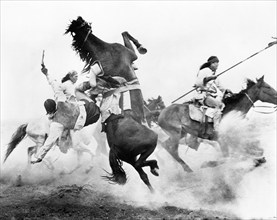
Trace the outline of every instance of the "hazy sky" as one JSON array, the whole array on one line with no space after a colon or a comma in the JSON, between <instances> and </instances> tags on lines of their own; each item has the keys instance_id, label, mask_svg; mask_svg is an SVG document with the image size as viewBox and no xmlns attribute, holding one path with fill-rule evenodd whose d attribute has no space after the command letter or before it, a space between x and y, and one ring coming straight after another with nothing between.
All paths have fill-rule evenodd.
<instances>
[{"instance_id":1,"label":"hazy sky","mask_svg":"<svg viewBox=\"0 0 277 220\"><path fill-rule=\"evenodd\" d=\"M1 1L1 120L10 119L30 118L44 114L43 103L45 99L53 97L53 93L45 78L40 71L42 51L45 50L45 63L50 73L59 79L70 70L74 69L80 72L85 65L71 48L72 37L63 33L72 20L81 15L86 21L92 22L93 33L104 41L111 43L115 42L123 43L121 33L127 30L143 44L148 50L147 55L140 55L136 63L139 68L137 75L140 81L145 99L161 95L167 105L192 88L199 66L206 61L209 56L214 55L218 56L220 60L219 73L267 46L273 39L270 37L276 36L276 1L133 1L12 1ZM276 89L276 45L222 75L221 80L224 85L236 92L240 91L243 87L245 77L253 79L265 75L265 80Z\"/></svg>"}]
</instances>

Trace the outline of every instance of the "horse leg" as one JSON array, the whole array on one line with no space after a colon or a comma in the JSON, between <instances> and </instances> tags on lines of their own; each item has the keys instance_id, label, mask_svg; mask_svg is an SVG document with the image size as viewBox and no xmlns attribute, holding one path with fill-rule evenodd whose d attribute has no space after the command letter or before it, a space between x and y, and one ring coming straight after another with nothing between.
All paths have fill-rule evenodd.
<instances>
[{"instance_id":1,"label":"horse leg","mask_svg":"<svg viewBox=\"0 0 277 220\"><path fill-rule=\"evenodd\" d=\"M133 37L126 31L122 33L123 38L124 42L124 44L126 47L134 52L135 52L135 51L130 41L131 40L133 42L137 49L140 54L145 54L147 51L147 49L142 46L139 42L138 40Z\"/></svg>"},{"instance_id":2,"label":"horse leg","mask_svg":"<svg viewBox=\"0 0 277 220\"><path fill-rule=\"evenodd\" d=\"M155 149L156 146L155 145L151 145L151 146L146 148L147 150L141 153L139 159L135 162L134 166L137 167L139 167L150 166L151 172L151 173L156 176L160 175L158 173L159 166L158 168L157 162L156 160L152 160L146 161L147 158L152 154Z\"/></svg>"},{"instance_id":3,"label":"horse leg","mask_svg":"<svg viewBox=\"0 0 277 220\"><path fill-rule=\"evenodd\" d=\"M27 149L28 162L28 166L31 165L31 156L37 152L37 147L39 146L36 145L34 146L32 146Z\"/></svg>"},{"instance_id":4,"label":"horse leg","mask_svg":"<svg viewBox=\"0 0 277 220\"><path fill-rule=\"evenodd\" d=\"M190 134L187 134L185 138L185 142L187 145L189 147L197 151L201 143L202 142L197 139L199 138L195 136Z\"/></svg>"},{"instance_id":5,"label":"horse leg","mask_svg":"<svg viewBox=\"0 0 277 220\"><path fill-rule=\"evenodd\" d=\"M141 167L134 166L134 167L137 171L139 173L140 177L144 183L145 183L152 193L154 192L154 190L150 183L147 175L143 170Z\"/></svg>"},{"instance_id":6,"label":"horse leg","mask_svg":"<svg viewBox=\"0 0 277 220\"><path fill-rule=\"evenodd\" d=\"M176 161L181 164L182 168L187 172L193 172L193 171L180 157L178 152L179 142L179 138L174 138L174 139L170 137L170 138L165 141L162 145Z\"/></svg>"},{"instance_id":7,"label":"horse leg","mask_svg":"<svg viewBox=\"0 0 277 220\"><path fill-rule=\"evenodd\" d=\"M146 166L150 166L150 169L152 170L150 170L153 175L158 176L159 176L158 169L159 169L158 164L156 160L147 160L149 161L144 161L142 165L142 167Z\"/></svg>"}]
</instances>

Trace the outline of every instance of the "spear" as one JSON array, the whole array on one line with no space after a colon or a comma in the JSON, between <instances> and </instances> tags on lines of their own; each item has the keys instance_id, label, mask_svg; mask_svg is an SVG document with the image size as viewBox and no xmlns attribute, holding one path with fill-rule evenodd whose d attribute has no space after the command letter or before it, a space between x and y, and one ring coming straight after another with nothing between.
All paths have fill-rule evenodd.
<instances>
[{"instance_id":1,"label":"spear","mask_svg":"<svg viewBox=\"0 0 277 220\"><path fill-rule=\"evenodd\" d=\"M276 40L275 41L268 43L267 47L266 47L263 49L255 53L243 60L239 62L227 69L217 75L217 77L221 75L226 72L242 63L258 54L274 45L277 43L277 40ZM195 88L192 89L183 95L171 102L173 103L177 101L190 93L195 90L197 89ZM277 39L276 37L271 37L274 39Z\"/></svg>"},{"instance_id":2,"label":"spear","mask_svg":"<svg viewBox=\"0 0 277 220\"><path fill-rule=\"evenodd\" d=\"M43 49L42 58L41 64L42 68L45 68L44 61L44 51Z\"/></svg>"}]
</instances>

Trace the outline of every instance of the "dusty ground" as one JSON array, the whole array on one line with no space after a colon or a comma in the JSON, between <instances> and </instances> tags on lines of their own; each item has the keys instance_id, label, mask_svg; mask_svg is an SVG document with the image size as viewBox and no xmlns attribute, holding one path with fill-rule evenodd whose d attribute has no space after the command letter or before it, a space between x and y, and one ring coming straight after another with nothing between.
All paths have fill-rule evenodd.
<instances>
[{"instance_id":1,"label":"dusty ground","mask_svg":"<svg viewBox=\"0 0 277 220\"><path fill-rule=\"evenodd\" d=\"M202 144L198 151L189 150L184 146L179 147L179 154L190 166L195 171L189 174L184 172L179 164L172 160L166 151L158 149L150 158L157 158L160 168L160 177L151 175L149 168L144 168L156 193L151 194L139 177L138 173L129 165L124 162L123 167L129 178L125 186L111 185L100 177L105 175L105 170L110 172L108 157L103 155L92 159L87 155L82 156L82 168L69 175L60 174L75 167L77 161L75 152L71 151L64 155L57 149L51 149L48 156L52 161L55 169L51 170L43 163L27 167L27 146L31 146L31 141L25 139L12 153L4 165L2 162L5 145L9 140L14 129L14 125L1 130L0 199L0 219L51 219L55 220L62 219L147 219L188 219L193 220L224 219L228 220L239 219L276 219L276 157L275 128L270 127L262 135L247 123L239 126L240 129L230 132L231 136L225 141L233 144L235 148L242 149L246 146L247 151L257 144L265 150L264 155L267 162L255 168L256 162L252 159L231 159L214 167L215 163L209 163L210 167L202 168L206 162L216 160L221 154L212 147L206 144ZM89 173L85 172L89 166L94 166ZM237 156L241 156L243 152L239 151ZM92 143L92 149L96 143Z\"/></svg>"},{"instance_id":2,"label":"dusty ground","mask_svg":"<svg viewBox=\"0 0 277 220\"><path fill-rule=\"evenodd\" d=\"M236 215L232 214L219 208L213 207L215 197L205 194L201 200L210 200L203 203L212 203L211 209L201 206L198 202L191 208L186 208L188 203L194 201L191 190L194 187L193 194L198 197L202 192L202 184L199 189L199 182L202 179L196 174L191 176L189 180L182 170L178 169L170 175L168 171L162 172L159 178L151 175L149 171L145 169L156 192L152 194L140 179L138 175L131 166L124 164L124 168L128 176L128 182L123 186L109 184L100 177L106 173L103 169L110 171L106 155L94 160L93 168L89 173L85 173L88 164L85 163L82 168L69 175L61 174L61 171L69 170L68 160L74 162L70 156L67 161L66 158L61 157L54 164L56 170L49 170L43 163L29 168L25 167L25 163L20 164L13 167L5 167L0 179L0 219L51 219L55 220L60 219L144 219L188 219L192 220L225 219L235 219ZM16 161L9 160L5 166ZM233 195L227 193L226 198ZM89 158L84 157L85 160Z\"/></svg>"},{"instance_id":3,"label":"dusty ground","mask_svg":"<svg viewBox=\"0 0 277 220\"><path fill-rule=\"evenodd\" d=\"M138 207L119 202L116 197L108 193L98 192L91 186L64 185L56 187L49 185L45 186L25 185L20 186L6 185L2 183L1 185L0 206L0 219L189 219L193 220L200 219L206 220L211 219L234 219L234 216L227 215L219 212L204 210L192 210L184 209L173 206L165 206L152 210L146 207Z\"/></svg>"}]
</instances>

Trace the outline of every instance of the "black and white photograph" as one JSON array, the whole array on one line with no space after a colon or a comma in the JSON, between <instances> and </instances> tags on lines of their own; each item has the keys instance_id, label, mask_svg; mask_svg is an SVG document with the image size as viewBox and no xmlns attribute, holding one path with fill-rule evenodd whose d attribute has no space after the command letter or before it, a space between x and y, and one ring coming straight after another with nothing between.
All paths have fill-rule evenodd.
<instances>
[{"instance_id":1,"label":"black and white photograph","mask_svg":"<svg viewBox=\"0 0 277 220\"><path fill-rule=\"evenodd\" d=\"M224 1L208 0L150 1L19 1L1 0L1 53L0 57L1 81L0 218L6 220L39 219L59 220L106 219L121 219L247 220L276 220L276 167L277 58L277 0L248 0Z\"/></svg>"}]
</instances>

